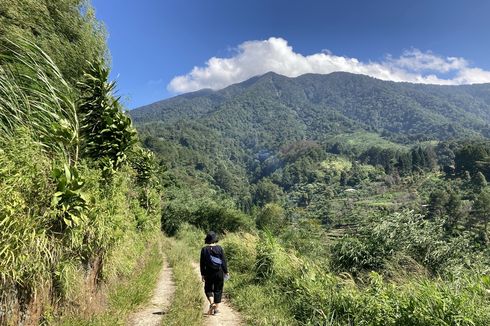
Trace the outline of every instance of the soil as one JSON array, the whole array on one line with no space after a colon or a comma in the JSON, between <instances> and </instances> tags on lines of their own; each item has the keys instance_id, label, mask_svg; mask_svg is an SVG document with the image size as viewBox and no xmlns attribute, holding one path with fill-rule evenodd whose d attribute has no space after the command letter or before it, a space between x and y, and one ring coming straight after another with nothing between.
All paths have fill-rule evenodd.
<instances>
[{"instance_id":1,"label":"soil","mask_svg":"<svg viewBox=\"0 0 490 326\"><path fill-rule=\"evenodd\" d=\"M172 275L172 269L165 260L162 270L159 274L157 284L155 288L153 296L149 303L136 312L131 315L128 320L128 325L135 326L160 326L162 323L163 316L167 313L170 307L175 290L175 286Z\"/></svg>"}]
</instances>

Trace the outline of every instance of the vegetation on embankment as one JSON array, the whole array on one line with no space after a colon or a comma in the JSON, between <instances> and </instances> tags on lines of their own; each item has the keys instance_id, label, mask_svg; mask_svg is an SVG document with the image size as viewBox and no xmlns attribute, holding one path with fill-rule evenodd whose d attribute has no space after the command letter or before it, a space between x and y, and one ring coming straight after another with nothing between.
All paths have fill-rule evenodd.
<instances>
[{"instance_id":1,"label":"vegetation on embankment","mask_svg":"<svg viewBox=\"0 0 490 326\"><path fill-rule=\"evenodd\" d=\"M310 259L293 249L286 243L268 234L257 236L240 234L226 236L223 245L235 274L235 279L228 288L233 302L247 314L251 323L265 325L275 324L326 325L344 325L352 323L356 325L487 325L490 321L488 289L490 285L484 271L465 271L456 277L445 276L431 277L420 271L409 270L418 266L407 257L401 258L396 269L389 274L371 271L353 278L352 274L338 273L334 263L326 265L319 261ZM246 306L248 301L264 303L255 305L253 310ZM363 252L354 252L362 259ZM333 253L333 259L340 253Z\"/></svg>"},{"instance_id":2,"label":"vegetation on embankment","mask_svg":"<svg viewBox=\"0 0 490 326\"><path fill-rule=\"evenodd\" d=\"M66 311L64 316L52 321L52 324L59 325L73 326L92 325L126 325L128 314L139 306L147 302L152 294L163 263L162 246L162 235L158 232L152 234L148 234L140 238L128 238L128 243L121 243L117 252L113 252L113 256L106 262L110 267L112 276L108 276L104 284L104 292L108 295L98 304L102 304L101 309L94 314L83 315L79 310Z\"/></svg>"},{"instance_id":3,"label":"vegetation on embankment","mask_svg":"<svg viewBox=\"0 0 490 326\"><path fill-rule=\"evenodd\" d=\"M161 215L161 192L156 175L156 166L152 154L138 146L137 135L114 92L115 85L108 80L109 70L104 60L105 47L96 47L101 38L89 11L80 9L81 1L56 1L59 9L35 13L35 19L28 22L56 21L50 15L63 15L61 24L68 24L65 18L75 25L67 29L45 30L29 35L29 30L18 30L14 14L6 21L3 13L13 11L10 2L1 2L2 20L0 74L0 309L0 324L33 324L54 321L60 317L72 314L87 318L105 307L106 287L112 290L120 280L125 280L139 269L138 262L146 247L154 248L157 244ZM69 65L62 64L74 59L84 69L72 71ZM77 29L69 40L65 38L72 27ZM114 303L127 309L135 303ZM83 46L95 45L89 50L83 52ZM61 44L54 50L52 42ZM66 51L60 55L52 55L57 51Z\"/></svg>"}]
</instances>

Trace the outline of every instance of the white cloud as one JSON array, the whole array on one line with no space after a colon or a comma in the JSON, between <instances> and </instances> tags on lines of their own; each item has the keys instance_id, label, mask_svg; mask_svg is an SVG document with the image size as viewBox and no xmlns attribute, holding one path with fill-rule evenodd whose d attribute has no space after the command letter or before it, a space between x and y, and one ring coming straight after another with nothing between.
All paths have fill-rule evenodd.
<instances>
[{"instance_id":1,"label":"white cloud","mask_svg":"<svg viewBox=\"0 0 490 326\"><path fill-rule=\"evenodd\" d=\"M177 93L189 92L205 88L220 89L232 84L243 81L251 77L272 71L290 77L295 77L307 73L316 73L325 74L337 71L342 71L367 75L385 80L412 82L417 83L453 85L490 82L490 71L486 71L476 67L471 67L465 58L455 57L445 57L429 52L423 52L417 49L406 50L398 59L388 55L384 61L376 62L362 62L357 59L335 55L326 50L310 55L304 55L295 52L285 39L272 37L267 40L257 41L248 41L239 45L234 55L228 58L213 57L207 61L204 67L194 67L189 73L173 78L167 87L171 91ZM453 77L440 78L441 74L449 74Z\"/></svg>"}]
</instances>

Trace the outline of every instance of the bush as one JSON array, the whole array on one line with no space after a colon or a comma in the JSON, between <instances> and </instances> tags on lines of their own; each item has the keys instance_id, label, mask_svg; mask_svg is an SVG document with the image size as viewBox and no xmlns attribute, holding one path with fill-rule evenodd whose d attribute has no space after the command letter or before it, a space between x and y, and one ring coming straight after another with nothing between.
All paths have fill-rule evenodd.
<instances>
[{"instance_id":1,"label":"bush","mask_svg":"<svg viewBox=\"0 0 490 326\"><path fill-rule=\"evenodd\" d=\"M248 215L234 208L224 207L212 202L210 203L204 202L195 213L193 217L196 225L206 230L214 230L215 232L222 233L227 231L231 232L235 232L243 229L244 231L252 229L252 221Z\"/></svg>"},{"instance_id":2,"label":"bush","mask_svg":"<svg viewBox=\"0 0 490 326\"><path fill-rule=\"evenodd\" d=\"M383 265L386 257L381 244L373 243L367 239L360 239L355 237L347 236L338 241L332 246L331 255L331 266L333 270L347 272L355 274L362 271L369 270L375 270L380 269Z\"/></svg>"},{"instance_id":3,"label":"bush","mask_svg":"<svg viewBox=\"0 0 490 326\"><path fill-rule=\"evenodd\" d=\"M204 198L198 202L193 198L189 198L187 193L178 193L178 197L166 204L162 218L162 228L166 234L172 236L178 233L181 226L185 223L189 223L208 231L212 230L219 233L242 231L252 230L253 226L253 222L249 216L233 207L228 202L218 203L212 199Z\"/></svg>"},{"instance_id":4,"label":"bush","mask_svg":"<svg viewBox=\"0 0 490 326\"><path fill-rule=\"evenodd\" d=\"M227 235L222 243L223 248L224 248L229 265L235 270L241 273L248 273L253 271L256 259L257 251L256 245L259 238L249 233L233 233L228 235Z\"/></svg>"},{"instance_id":5,"label":"bush","mask_svg":"<svg viewBox=\"0 0 490 326\"><path fill-rule=\"evenodd\" d=\"M265 205L260 211L257 215L256 220L256 224L258 229L265 230L269 230L276 234L280 232L285 226L286 221L284 209L280 206L274 203L270 203Z\"/></svg>"}]
</instances>

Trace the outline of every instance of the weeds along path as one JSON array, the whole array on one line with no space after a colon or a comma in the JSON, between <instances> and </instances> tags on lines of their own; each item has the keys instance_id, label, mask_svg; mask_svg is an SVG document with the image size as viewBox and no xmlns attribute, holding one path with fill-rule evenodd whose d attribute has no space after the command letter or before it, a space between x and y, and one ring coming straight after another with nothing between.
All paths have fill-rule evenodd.
<instances>
[{"instance_id":1,"label":"weeds along path","mask_svg":"<svg viewBox=\"0 0 490 326\"><path fill-rule=\"evenodd\" d=\"M169 265L167 259L164 259L163 267L159 275L153 296L148 304L129 316L128 325L133 326L158 326L162 324L162 319L170 307L175 290L175 285L173 279L173 274L172 269Z\"/></svg>"},{"instance_id":2,"label":"weeds along path","mask_svg":"<svg viewBox=\"0 0 490 326\"><path fill-rule=\"evenodd\" d=\"M204 293L204 287L201 292L205 302L202 309L204 317L203 326L228 326L243 325L242 320L239 315L229 304L225 297L219 307L219 314L210 316L206 315L209 305L207 299ZM200 278L200 271L199 264L194 262L192 265L198 277Z\"/></svg>"}]
</instances>

